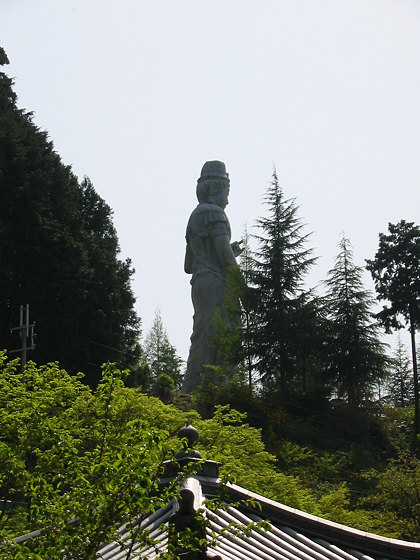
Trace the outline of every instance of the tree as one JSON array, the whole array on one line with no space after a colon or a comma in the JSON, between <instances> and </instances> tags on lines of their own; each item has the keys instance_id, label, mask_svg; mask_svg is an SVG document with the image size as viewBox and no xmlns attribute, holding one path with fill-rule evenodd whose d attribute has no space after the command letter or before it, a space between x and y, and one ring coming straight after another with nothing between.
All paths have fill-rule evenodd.
<instances>
[{"instance_id":1,"label":"tree","mask_svg":"<svg viewBox=\"0 0 420 560\"><path fill-rule=\"evenodd\" d=\"M85 371L88 382L94 385L98 380L99 365L105 360L118 361L123 367L135 365L140 351L138 343L140 324L134 308L135 299L131 289L132 266L129 260L120 261L118 238L112 222L112 210L96 192L88 178L79 183L69 167L64 165L46 135L34 125L30 114L17 107L11 79L0 72L0 216L0 346L11 350L19 347L19 337L9 329L19 324L19 305L30 304L31 319L36 322L36 348L30 357L40 363L58 360L70 372Z\"/></svg>"},{"instance_id":2,"label":"tree","mask_svg":"<svg viewBox=\"0 0 420 560\"><path fill-rule=\"evenodd\" d=\"M385 375L388 362L384 349L384 344L380 342L378 335L378 326L373 320L371 309L374 300L370 293L364 289L362 280L363 268L353 264L353 251L349 240L343 235L339 244L340 251L335 261L335 266L328 272L328 279L324 282L327 289L324 306L329 323L326 345L328 358L326 372L328 379L336 385L338 396L346 398L350 405L359 405L372 395L376 381Z\"/></svg>"},{"instance_id":3,"label":"tree","mask_svg":"<svg viewBox=\"0 0 420 560\"><path fill-rule=\"evenodd\" d=\"M315 296L311 291L302 293L296 301L295 308L296 316L294 321L297 328L296 336L294 343L296 358L295 368L299 391L308 405L312 402L311 407L317 408L330 394L330 387L325 382L325 376L323 375L325 359L325 339L328 322L325 316L325 312L322 307L322 298Z\"/></svg>"},{"instance_id":4,"label":"tree","mask_svg":"<svg viewBox=\"0 0 420 560\"><path fill-rule=\"evenodd\" d=\"M250 238L247 227L245 227L242 239L243 249L239 259L240 272L241 272L245 287L242 291L242 349L241 356L246 368L248 376L248 384L250 392L252 392L253 382L253 375L255 368L252 352L252 337L254 318L251 311L252 307L252 302L247 300L251 297L250 287L252 280L252 276L254 271L253 264L253 257L250 242Z\"/></svg>"},{"instance_id":5,"label":"tree","mask_svg":"<svg viewBox=\"0 0 420 560\"><path fill-rule=\"evenodd\" d=\"M402 451L396 458L390 460L386 468L383 472L372 471L368 474L376 484L375 490L367 497L361 500L362 507L372 508L377 516L385 513L389 516L393 529L397 531L397 537L418 542L420 534L420 460L406 451Z\"/></svg>"},{"instance_id":6,"label":"tree","mask_svg":"<svg viewBox=\"0 0 420 560\"><path fill-rule=\"evenodd\" d=\"M26 529L43 529L38 537L17 545L10 539L22 525L13 524L13 515L0 515L1 543L8 545L1 551L4 558L66 558L76 560L96 559L101 543L119 540L119 527L165 506L177 491L177 479L167 489L158 486L158 479L163 470L162 462L172 454L167 431L152 426L145 420L128 416L122 397L124 374L110 364L104 367L102 379L94 393L77 379L54 365L37 368L30 362L24 375L16 373L16 362L6 363L1 355L1 361L2 411L0 415L0 455L7 458L7 466L12 468L7 477L1 478L0 492L3 499L18 498L27 502ZM137 524L131 530L132 543L125 542L125 558L131 558L132 544L136 542L148 544L151 539ZM17 431L11 430L8 421L13 423Z\"/></svg>"},{"instance_id":7,"label":"tree","mask_svg":"<svg viewBox=\"0 0 420 560\"><path fill-rule=\"evenodd\" d=\"M414 386L410 361L406 348L402 342L400 337L398 337L397 344L394 352L392 358L390 373L387 383L387 387L389 391L389 396L393 402L394 406L403 408L414 404Z\"/></svg>"},{"instance_id":8,"label":"tree","mask_svg":"<svg viewBox=\"0 0 420 560\"><path fill-rule=\"evenodd\" d=\"M297 347L300 343L302 331L300 327L299 314L306 297L303 287L303 278L316 259L311 256L312 250L305 247L309 236L302 233L303 225L297 214L298 208L293 199L286 199L274 169L271 183L265 196L265 202L268 208L269 216L258 219L257 226L263 232L255 237L259 245L254 257L252 279L253 302L252 313L254 317L254 331L252 335L252 351L256 359L256 365L265 388L276 387L283 393L287 392L296 374Z\"/></svg>"},{"instance_id":9,"label":"tree","mask_svg":"<svg viewBox=\"0 0 420 560\"><path fill-rule=\"evenodd\" d=\"M153 323L145 338L144 349L145 360L152 373L151 386L152 393L162 397L166 400L170 393L175 389L179 389L182 382L182 376L181 369L183 361L177 354L175 348L170 342L162 320L160 310L156 309Z\"/></svg>"},{"instance_id":10,"label":"tree","mask_svg":"<svg viewBox=\"0 0 420 560\"><path fill-rule=\"evenodd\" d=\"M401 221L396 224L388 223L389 235L379 233L379 247L374 259L367 261L367 269L371 272L375 285L378 301L386 300L390 302L390 307L385 305L377 315L387 332L402 328L401 317L408 327L411 335L411 346L414 387L414 406L415 410L414 431L416 435L420 433L419 389L417 363L415 333L420 324L420 227L411 222Z\"/></svg>"}]
</instances>

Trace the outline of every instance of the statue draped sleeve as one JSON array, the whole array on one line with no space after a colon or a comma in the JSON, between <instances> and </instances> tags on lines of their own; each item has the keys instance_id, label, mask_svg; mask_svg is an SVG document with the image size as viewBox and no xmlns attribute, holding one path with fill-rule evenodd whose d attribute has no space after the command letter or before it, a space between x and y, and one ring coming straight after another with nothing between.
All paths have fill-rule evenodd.
<instances>
[{"instance_id":1,"label":"statue draped sleeve","mask_svg":"<svg viewBox=\"0 0 420 560\"><path fill-rule=\"evenodd\" d=\"M201 203L196 208L191 215L187 226L186 237L187 244L184 268L187 273L194 275L198 273L210 270L218 274L225 274L225 265L219 261L214 245L214 239L219 236L225 235L228 244L231 236L230 225L228 219L223 209L215 204Z\"/></svg>"},{"instance_id":2,"label":"statue draped sleeve","mask_svg":"<svg viewBox=\"0 0 420 560\"><path fill-rule=\"evenodd\" d=\"M197 235L201 237L213 237L217 235L228 235L229 239L231 235L229 221L223 209L214 204L199 204L191 215L190 219L187 226L187 234L186 232L187 244L191 235Z\"/></svg>"}]
</instances>

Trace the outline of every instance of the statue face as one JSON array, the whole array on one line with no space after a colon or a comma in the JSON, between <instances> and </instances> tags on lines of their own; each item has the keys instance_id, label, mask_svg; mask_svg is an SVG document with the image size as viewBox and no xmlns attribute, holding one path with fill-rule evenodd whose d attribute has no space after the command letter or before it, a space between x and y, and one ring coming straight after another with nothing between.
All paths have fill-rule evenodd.
<instances>
[{"instance_id":1,"label":"statue face","mask_svg":"<svg viewBox=\"0 0 420 560\"><path fill-rule=\"evenodd\" d=\"M228 204L229 187L228 186L213 195L213 203L224 209Z\"/></svg>"}]
</instances>

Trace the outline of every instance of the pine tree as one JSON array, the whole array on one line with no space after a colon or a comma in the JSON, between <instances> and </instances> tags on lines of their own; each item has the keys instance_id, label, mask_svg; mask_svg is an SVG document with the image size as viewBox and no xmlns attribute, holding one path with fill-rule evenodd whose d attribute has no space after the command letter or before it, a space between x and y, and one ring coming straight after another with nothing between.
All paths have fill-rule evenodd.
<instances>
[{"instance_id":1,"label":"pine tree","mask_svg":"<svg viewBox=\"0 0 420 560\"><path fill-rule=\"evenodd\" d=\"M388 362L384 349L384 344L380 342L378 332L378 325L374 322L371 309L374 301L370 293L364 289L362 280L363 268L353 264L353 252L349 240L343 235L338 246L340 250L335 262L335 266L329 272L325 284L327 291L325 298L325 309L329 324L326 344L328 360L326 367L326 373L328 381L334 383L338 396L346 398L348 403L352 405L359 405L371 398L377 381L385 375Z\"/></svg>"},{"instance_id":2,"label":"pine tree","mask_svg":"<svg viewBox=\"0 0 420 560\"><path fill-rule=\"evenodd\" d=\"M46 135L34 125L30 114L18 108L12 82L4 73L0 74L0 198L0 257L2 265L0 272L0 346L10 350L19 347L19 338L9 330L18 324L20 304L30 304L31 318L36 322L36 349L27 357L39 363L58 361L70 372L85 371L88 382L94 385L98 380L98 366L106 361L116 362L124 368L138 363L140 324L134 309L135 299L131 289L132 266L129 260L120 261L117 235L112 222L112 211L96 192L88 178L80 184L69 167L64 165ZM7 62L4 51L0 51L0 61Z\"/></svg>"},{"instance_id":3,"label":"pine tree","mask_svg":"<svg viewBox=\"0 0 420 560\"><path fill-rule=\"evenodd\" d=\"M166 397L175 389L179 389L182 382L182 376L181 369L183 361L177 354L175 347L170 343L168 335L163 323L160 310L156 308L154 320L151 327L146 336L144 344L144 354L145 360L152 373L151 388L152 393L162 397Z\"/></svg>"},{"instance_id":4,"label":"pine tree","mask_svg":"<svg viewBox=\"0 0 420 560\"><path fill-rule=\"evenodd\" d=\"M389 392L389 396L395 407L400 407L402 408L414 404L414 385L411 368L410 359L405 346L402 342L400 337L398 337L396 347L393 353L389 378L387 383L387 387Z\"/></svg>"},{"instance_id":5,"label":"pine tree","mask_svg":"<svg viewBox=\"0 0 420 560\"><path fill-rule=\"evenodd\" d=\"M331 392L323 374L325 361L325 338L328 325L322 305L322 298L316 297L311 291L303 294L297 299L295 306L296 315L295 322L297 328L294 343L296 358L295 374L296 378L296 387L301 394L312 400L312 405L328 397Z\"/></svg>"},{"instance_id":6,"label":"pine tree","mask_svg":"<svg viewBox=\"0 0 420 560\"><path fill-rule=\"evenodd\" d=\"M252 392L253 384L253 376L255 368L252 352L252 333L255 332L254 316L252 312L252 292L250 288L254 271L253 262L253 257L250 244L250 237L246 226L242 238L243 251L240 256L239 261L240 270L244 281L245 287L243 291L242 308L242 334L241 359L247 373L249 390Z\"/></svg>"},{"instance_id":7,"label":"pine tree","mask_svg":"<svg viewBox=\"0 0 420 560\"><path fill-rule=\"evenodd\" d=\"M316 259L311 256L312 250L305 247L309 236L302 233L304 226L297 215L298 208L293 199L286 199L283 190L280 186L276 172L274 170L271 183L265 196L265 202L268 208L268 217L259 218L257 225L262 233L255 237L259 245L253 261L252 283L254 294L253 313L255 326L252 336L252 352L256 359L256 364L264 390L275 388L284 394L289 392L297 374L296 366L302 332L300 317L302 306L308 297L302 285L305 275Z\"/></svg>"}]
</instances>

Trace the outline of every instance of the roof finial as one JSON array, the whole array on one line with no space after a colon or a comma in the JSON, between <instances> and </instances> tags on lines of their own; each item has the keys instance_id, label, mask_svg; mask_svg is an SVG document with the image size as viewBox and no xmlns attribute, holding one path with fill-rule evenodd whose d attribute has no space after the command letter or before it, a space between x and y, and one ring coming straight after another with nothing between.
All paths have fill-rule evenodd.
<instances>
[{"instance_id":1,"label":"roof finial","mask_svg":"<svg viewBox=\"0 0 420 560\"><path fill-rule=\"evenodd\" d=\"M199 433L197 429L191 425L191 424L188 420L185 425L186 426L181 427L178 433L178 438L181 439L185 438L186 442L184 440L184 449L180 451L175 455L176 459L188 458L201 458L201 453L194 449L194 445L198 442L199 437Z\"/></svg>"}]
</instances>

